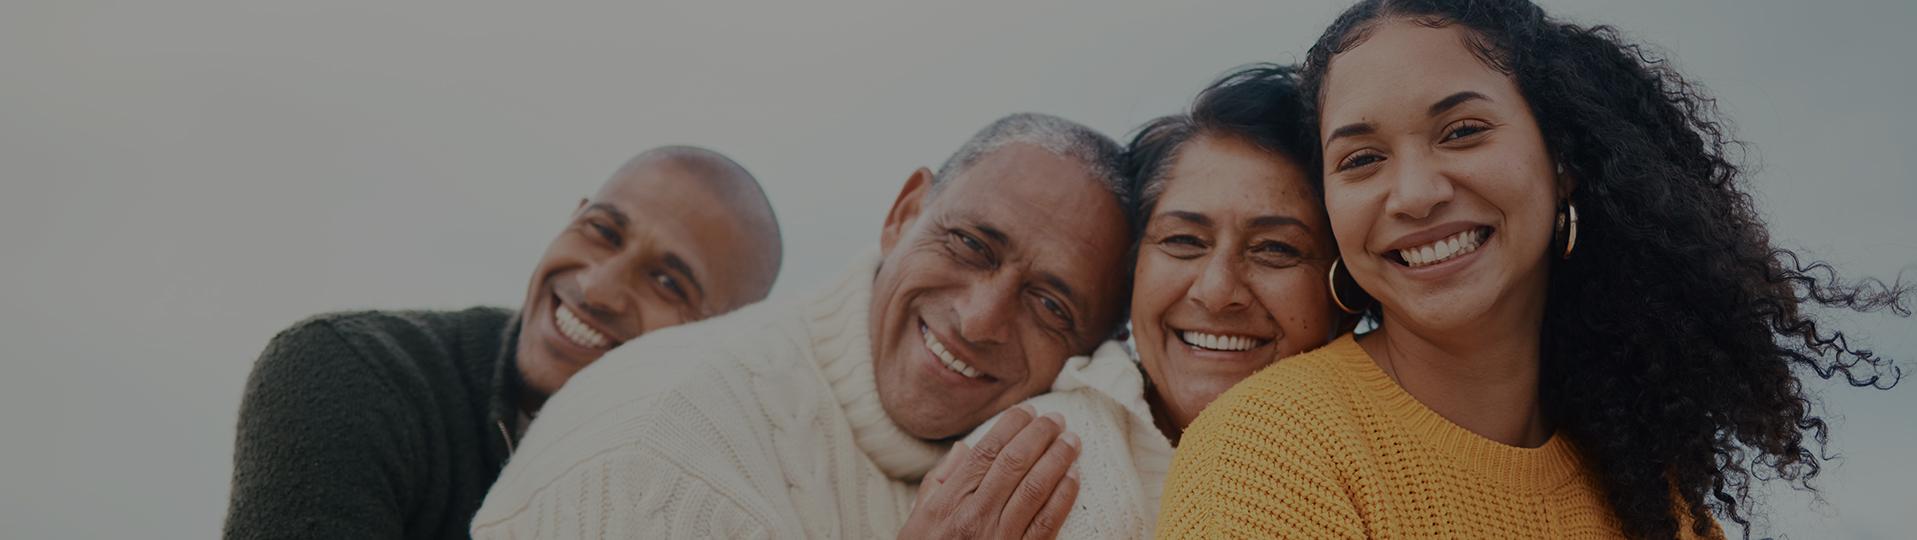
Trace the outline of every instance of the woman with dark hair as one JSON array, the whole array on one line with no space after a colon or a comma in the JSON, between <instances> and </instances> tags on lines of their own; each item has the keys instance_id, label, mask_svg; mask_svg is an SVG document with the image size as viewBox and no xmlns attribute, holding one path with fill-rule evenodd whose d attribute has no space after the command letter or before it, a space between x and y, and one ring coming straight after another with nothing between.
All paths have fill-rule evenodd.
<instances>
[{"instance_id":1,"label":"woman with dark hair","mask_svg":"<svg viewBox=\"0 0 1917 540\"><path fill-rule=\"evenodd\" d=\"M1367 0L1342 14L1309 52L1303 79L1318 137L1323 194L1342 258L1329 272L1336 303L1375 322L1376 329L1267 368L1221 396L1188 428L1168 480L1158 532L1161 537L1721 537L1712 512L1748 528L1753 479L1779 478L1799 484L1816 474L1828 427L1810 408L1801 376L1842 377L1855 386L1889 386L1900 374L1888 361L1856 348L1812 314L1820 307L1910 315L1901 284L1842 283L1825 263L1802 264L1791 251L1773 247L1708 97L1670 68L1606 28L1557 22L1526 0Z\"/></svg>"},{"instance_id":2,"label":"woman with dark hair","mask_svg":"<svg viewBox=\"0 0 1917 540\"><path fill-rule=\"evenodd\" d=\"M1161 487L1180 433L1207 403L1235 383L1276 360L1321 346L1357 321L1333 307L1323 275L1337 254L1307 157L1313 144L1305 128L1296 67L1254 64L1219 79L1200 94L1189 113L1160 118L1139 129L1128 150L1127 173L1141 186L1143 218L1130 307L1135 354L1116 341L1089 356L1069 359L1050 392L1027 402L1040 413L1055 414L1077 435L1079 494L1071 513L1056 533L1063 538L1146 538L1151 533ZM936 486L947 468L940 467L925 482ZM989 424L974 431L971 442L989 430Z\"/></svg>"}]
</instances>

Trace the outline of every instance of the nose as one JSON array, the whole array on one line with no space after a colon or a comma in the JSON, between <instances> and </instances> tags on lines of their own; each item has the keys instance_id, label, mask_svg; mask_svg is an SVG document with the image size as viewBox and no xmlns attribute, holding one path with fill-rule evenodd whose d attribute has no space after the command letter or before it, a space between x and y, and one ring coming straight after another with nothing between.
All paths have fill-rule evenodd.
<instances>
[{"instance_id":1,"label":"nose","mask_svg":"<svg viewBox=\"0 0 1917 540\"><path fill-rule=\"evenodd\" d=\"M957 317L960 337L973 344L998 344L1008 341L1013 311L1017 303L1018 288L1016 282L1005 277L974 282L954 304Z\"/></svg>"},{"instance_id":2,"label":"nose","mask_svg":"<svg viewBox=\"0 0 1917 540\"><path fill-rule=\"evenodd\" d=\"M1224 312L1242 309L1250 302L1250 293L1239 275L1239 257L1224 250L1215 250L1206 259L1197 277L1188 290L1188 298L1202 308L1212 312Z\"/></svg>"},{"instance_id":3,"label":"nose","mask_svg":"<svg viewBox=\"0 0 1917 540\"><path fill-rule=\"evenodd\" d=\"M1410 220L1421 220L1431 216L1438 208L1452 200L1455 187L1431 159L1415 155L1406 155L1397 160L1397 172L1391 186L1391 191L1386 201L1385 210L1392 216Z\"/></svg>"},{"instance_id":4,"label":"nose","mask_svg":"<svg viewBox=\"0 0 1917 540\"><path fill-rule=\"evenodd\" d=\"M618 318L632 311L637 304L634 282L640 278L630 257L614 257L594 264L577 273L575 279L581 294L582 307L603 318Z\"/></svg>"}]
</instances>

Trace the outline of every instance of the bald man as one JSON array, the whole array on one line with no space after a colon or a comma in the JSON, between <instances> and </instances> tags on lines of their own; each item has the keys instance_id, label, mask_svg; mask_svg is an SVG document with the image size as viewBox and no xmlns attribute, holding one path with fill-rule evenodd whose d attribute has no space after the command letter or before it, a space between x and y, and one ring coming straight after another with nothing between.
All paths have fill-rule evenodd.
<instances>
[{"instance_id":1,"label":"bald man","mask_svg":"<svg viewBox=\"0 0 1917 540\"><path fill-rule=\"evenodd\" d=\"M627 163L590 198L581 200L566 227L549 245L533 273L521 310L481 307L457 311L367 311L318 315L282 332L265 348L248 381L240 413L230 505L224 532L227 538L466 538L468 524L529 421L572 375L621 343L657 329L713 317L766 298L778 272L783 252L776 219L756 180L741 166L710 149L667 147L644 152Z\"/></svg>"}]
</instances>

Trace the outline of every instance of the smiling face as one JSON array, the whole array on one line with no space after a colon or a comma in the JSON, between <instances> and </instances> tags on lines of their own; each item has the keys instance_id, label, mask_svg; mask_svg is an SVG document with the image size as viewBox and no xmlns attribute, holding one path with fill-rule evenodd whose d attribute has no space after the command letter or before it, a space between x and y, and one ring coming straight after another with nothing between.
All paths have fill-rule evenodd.
<instances>
[{"instance_id":1,"label":"smiling face","mask_svg":"<svg viewBox=\"0 0 1917 540\"><path fill-rule=\"evenodd\" d=\"M1514 81L1478 58L1466 42L1468 31L1456 25L1433 28L1402 20L1384 20L1357 46L1333 58L1329 68L1322 109L1326 205L1345 262L1355 280L1382 304L1387 328L1410 327L1426 337L1469 341L1488 328L1529 328L1534 334L1542 316L1556 202L1568 195L1569 181L1557 178L1538 125Z\"/></svg>"},{"instance_id":2,"label":"smiling face","mask_svg":"<svg viewBox=\"0 0 1917 540\"><path fill-rule=\"evenodd\" d=\"M1236 139L1200 136L1182 145L1166 176L1164 191L1148 214L1135 271L1131 313L1137 353L1156 391L1153 404L1176 431L1188 425L1218 394L1276 360L1321 346L1340 328L1326 289L1325 271L1336 253L1324 212L1298 163Z\"/></svg>"},{"instance_id":3,"label":"smiling face","mask_svg":"<svg viewBox=\"0 0 1917 540\"><path fill-rule=\"evenodd\" d=\"M533 275L523 307L516 363L533 403L557 391L571 376L613 347L653 330L707 318L764 297L776 273L777 235L763 224L771 216L748 215L759 209L741 204L739 195L722 195L701 171L663 159L629 165L577 208L570 223L549 245Z\"/></svg>"},{"instance_id":4,"label":"smiling face","mask_svg":"<svg viewBox=\"0 0 1917 540\"><path fill-rule=\"evenodd\" d=\"M911 177L887 219L882 238L883 261L875 278L870 318L875 374L880 401L890 418L908 433L926 440L962 435L999 412L1049 388L1068 356L1089 353L1112 329L1120 316L1126 278L1124 259L1131 239L1120 203L1079 162L1025 143L1012 143L991 152L931 193L931 172L922 168Z\"/></svg>"}]
</instances>

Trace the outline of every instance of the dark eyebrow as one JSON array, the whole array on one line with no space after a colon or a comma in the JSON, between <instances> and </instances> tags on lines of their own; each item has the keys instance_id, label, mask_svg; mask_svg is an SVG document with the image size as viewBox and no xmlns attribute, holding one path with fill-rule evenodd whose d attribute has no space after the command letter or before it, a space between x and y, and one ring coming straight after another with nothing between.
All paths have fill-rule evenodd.
<instances>
[{"instance_id":1,"label":"dark eyebrow","mask_svg":"<svg viewBox=\"0 0 1917 540\"><path fill-rule=\"evenodd\" d=\"M621 210L611 204L600 202L595 202L587 207L587 211L598 210L607 214L620 228L624 228L629 225L630 221L628 215Z\"/></svg>"},{"instance_id":2,"label":"dark eyebrow","mask_svg":"<svg viewBox=\"0 0 1917 540\"><path fill-rule=\"evenodd\" d=\"M1290 216L1278 215L1264 215L1252 218L1248 222L1249 228L1274 228L1284 226L1295 226L1310 231L1311 227L1301 220Z\"/></svg>"},{"instance_id":3,"label":"dark eyebrow","mask_svg":"<svg viewBox=\"0 0 1917 540\"><path fill-rule=\"evenodd\" d=\"M1437 116L1463 103L1474 100L1481 100L1490 101L1490 98L1482 94L1472 91L1462 91L1451 95L1433 104L1428 110L1428 116Z\"/></svg>"},{"instance_id":4,"label":"dark eyebrow","mask_svg":"<svg viewBox=\"0 0 1917 540\"><path fill-rule=\"evenodd\" d=\"M667 266L685 275L695 289L697 289L701 297L705 296L705 291L697 275L685 261L675 253L668 252L663 259L663 263Z\"/></svg>"},{"instance_id":5,"label":"dark eyebrow","mask_svg":"<svg viewBox=\"0 0 1917 540\"><path fill-rule=\"evenodd\" d=\"M1330 132L1325 141L1326 147L1332 142L1343 137L1352 137L1372 134L1376 132L1375 126L1367 122L1363 122L1345 125Z\"/></svg>"},{"instance_id":6,"label":"dark eyebrow","mask_svg":"<svg viewBox=\"0 0 1917 540\"><path fill-rule=\"evenodd\" d=\"M974 226L990 241L994 243L1009 246L1012 244L1008 235L997 229L988 225L978 224Z\"/></svg>"},{"instance_id":7,"label":"dark eyebrow","mask_svg":"<svg viewBox=\"0 0 1917 540\"><path fill-rule=\"evenodd\" d=\"M1166 217L1173 218L1192 223L1200 226L1211 227L1213 223L1211 219L1203 214L1195 212L1178 210L1172 210L1158 214L1159 217Z\"/></svg>"}]
</instances>

